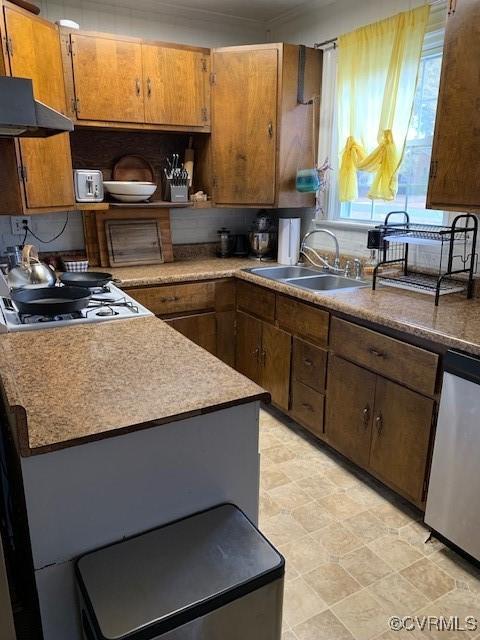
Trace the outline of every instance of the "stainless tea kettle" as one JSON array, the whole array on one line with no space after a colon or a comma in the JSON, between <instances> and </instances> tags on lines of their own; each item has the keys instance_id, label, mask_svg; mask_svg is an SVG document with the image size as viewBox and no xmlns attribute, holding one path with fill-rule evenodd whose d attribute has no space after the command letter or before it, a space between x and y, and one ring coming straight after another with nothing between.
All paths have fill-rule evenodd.
<instances>
[{"instance_id":1,"label":"stainless tea kettle","mask_svg":"<svg viewBox=\"0 0 480 640\"><path fill-rule=\"evenodd\" d=\"M8 285L11 289L24 288L34 288L39 287L54 286L56 282L56 277L54 271L48 266L39 261L37 248L32 245L24 245L22 252L22 257L20 265L10 270L7 276L7 281Z\"/></svg>"}]
</instances>

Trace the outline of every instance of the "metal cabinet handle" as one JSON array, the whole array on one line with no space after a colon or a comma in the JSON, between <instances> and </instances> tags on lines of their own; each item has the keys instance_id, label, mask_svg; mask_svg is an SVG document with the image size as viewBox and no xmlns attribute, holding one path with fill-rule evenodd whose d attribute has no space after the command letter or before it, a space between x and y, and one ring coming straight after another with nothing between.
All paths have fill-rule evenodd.
<instances>
[{"instance_id":1,"label":"metal cabinet handle","mask_svg":"<svg viewBox=\"0 0 480 640\"><path fill-rule=\"evenodd\" d=\"M380 358L384 358L385 357L385 353L377 350L374 348L369 348L368 351L373 355Z\"/></svg>"},{"instance_id":2,"label":"metal cabinet handle","mask_svg":"<svg viewBox=\"0 0 480 640\"><path fill-rule=\"evenodd\" d=\"M313 408L311 404L302 402L301 405L304 408L308 410L313 412Z\"/></svg>"},{"instance_id":3,"label":"metal cabinet handle","mask_svg":"<svg viewBox=\"0 0 480 640\"><path fill-rule=\"evenodd\" d=\"M265 350L263 349L262 348L261 355L261 362L262 366L265 366L267 354Z\"/></svg>"},{"instance_id":4,"label":"metal cabinet handle","mask_svg":"<svg viewBox=\"0 0 480 640\"><path fill-rule=\"evenodd\" d=\"M368 404L363 410L363 425L366 430L368 428L370 413L370 408Z\"/></svg>"},{"instance_id":5,"label":"metal cabinet handle","mask_svg":"<svg viewBox=\"0 0 480 640\"><path fill-rule=\"evenodd\" d=\"M163 303L170 302L174 302L178 301L179 298L176 296L167 296L165 297L161 297L160 300Z\"/></svg>"},{"instance_id":6,"label":"metal cabinet handle","mask_svg":"<svg viewBox=\"0 0 480 640\"><path fill-rule=\"evenodd\" d=\"M152 94L152 89L151 82L150 78L147 78L147 97L150 98Z\"/></svg>"},{"instance_id":7,"label":"metal cabinet handle","mask_svg":"<svg viewBox=\"0 0 480 640\"><path fill-rule=\"evenodd\" d=\"M273 138L273 123L271 122L269 122L268 127L268 134L270 138Z\"/></svg>"},{"instance_id":8,"label":"metal cabinet handle","mask_svg":"<svg viewBox=\"0 0 480 640\"><path fill-rule=\"evenodd\" d=\"M304 361L305 366L309 367L313 366L313 361L307 358L304 358L303 363Z\"/></svg>"},{"instance_id":9,"label":"metal cabinet handle","mask_svg":"<svg viewBox=\"0 0 480 640\"><path fill-rule=\"evenodd\" d=\"M257 346L253 352L253 354L258 363L259 360L260 348Z\"/></svg>"},{"instance_id":10,"label":"metal cabinet handle","mask_svg":"<svg viewBox=\"0 0 480 640\"><path fill-rule=\"evenodd\" d=\"M140 80L138 78L135 80L136 94L138 96L140 96L141 90Z\"/></svg>"},{"instance_id":11,"label":"metal cabinet handle","mask_svg":"<svg viewBox=\"0 0 480 640\"><path fill-rule=\"evenodd\" d=\"M382 414L378 414L376 418L377 434L379 436L380 436L383 430L383 419Z\"/></svg>"}]
</instances>

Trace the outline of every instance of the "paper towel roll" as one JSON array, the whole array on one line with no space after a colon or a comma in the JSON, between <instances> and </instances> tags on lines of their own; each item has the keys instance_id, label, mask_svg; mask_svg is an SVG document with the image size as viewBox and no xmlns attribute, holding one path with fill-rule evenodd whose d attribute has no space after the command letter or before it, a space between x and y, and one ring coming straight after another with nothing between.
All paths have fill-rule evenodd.
<instances>
[{"instance_id":1,"label":"paper towel roll","mask_svg":"<svg viewBox=\"0 0 480 640\"><path fill-rule=\"evenodd\" d=\"M301 218L279 218L279 225L278 252L277 260L279 264L288 265L296 265L299 261Z\"/></svg>"}]
</instances>

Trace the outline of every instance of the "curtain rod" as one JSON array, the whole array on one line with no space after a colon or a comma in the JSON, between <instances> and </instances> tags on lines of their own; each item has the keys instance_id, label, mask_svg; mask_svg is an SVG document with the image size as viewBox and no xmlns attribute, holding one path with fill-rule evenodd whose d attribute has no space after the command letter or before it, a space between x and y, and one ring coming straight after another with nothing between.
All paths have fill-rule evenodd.
<instances>
[{"instance_id":1,"label":"curtain rod","mask_svg":"<svg viewBox=\"0 0 480 640\"><path fill-rule=\"evenodd\" d=\"M315 49L321 48L328 45L333 45L333 48L336 48L337 44L338 37L335 37L313 45ZM431 6L433 6L441 4L446 4L448 0L433 0L427 4Z\"/></svg>"}]
</instances>

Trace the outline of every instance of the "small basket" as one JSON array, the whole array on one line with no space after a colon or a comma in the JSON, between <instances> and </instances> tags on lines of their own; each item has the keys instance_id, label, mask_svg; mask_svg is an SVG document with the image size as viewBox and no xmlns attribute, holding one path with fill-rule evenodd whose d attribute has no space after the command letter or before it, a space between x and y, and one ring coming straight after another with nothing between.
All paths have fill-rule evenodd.
<instances>
[{"instance_id":1,"label":"small basket","mask_svg":"<svg viewBox=\"0 0 480 640\"><path fill-rule=\"evenodd\" d=\"M88 260L77 260L75 261L64 261L64 267L65 271L70 272L84 272L88 271L89 264Z\"/></svg>"}]
</instances>

